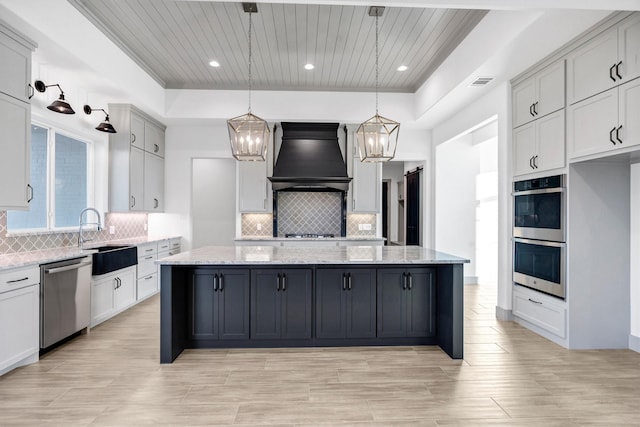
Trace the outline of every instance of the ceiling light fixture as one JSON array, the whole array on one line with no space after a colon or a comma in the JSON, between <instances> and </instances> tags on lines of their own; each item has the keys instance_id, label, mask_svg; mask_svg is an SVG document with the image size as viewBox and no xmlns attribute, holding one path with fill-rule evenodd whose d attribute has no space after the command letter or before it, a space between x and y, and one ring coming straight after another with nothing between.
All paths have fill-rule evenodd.
<instances>
[{"instance_id":1,"label":"ceiling light fixture","mask_svg":"<svg viewBox=\"0 0 640 427\"><path fill-rule=\"evenodd\" d=\"M270 130L267 122L259 117L252 114L251 109L251 100L252 78L251 69L252 49L251 38L252 30L251 17L252 13L257 13L257 3L242 3L244 12L249 13L249 29L248 33L249 47L249 59L248 63L249 75L249 105L247 114L230 119L227 122L232 153L233 157L240 161L265 161Z\"/></svg>"},{"instance_id":2,"label":"ceiling light fixture","mask_svg":"<svg viewBox=\"0 0 640 427\"><path fill-rule=\"evenodd\" d=\"M315 68L313 64L309 63L308 63L304 65L305 70L313 70Z\"/></svg>"},{"instance_id":3,"label":"ceiling light fixture","mask_svg":"<svg viewBox=\"0 0 640 427\"><path fill-rule=\"evenodd\" d=\"M105 120L98 125L95 129L103 132L112 133L116 133L116 131L109 121L109 116L107 112L103 109L93 109L88 105L84 105L83 110L85 114L90 115L94 111L101 111L105 113Z\"/></svg>"},{"instance_id":4,"label":"ceiling light fixture","mask_svg":"<svg viewBox=\"0 0 640 427\"><path fill-rule=\"evenodd\" d=\"M405 71L409 68L405 65L400 65L397 69L397 71L403 72L401 71Z\"/></svg>"},{"instance_id":5,"label":"ceiling light fixture","mask_svg":"<svg viewBox=\"0 0 640 427\"><path fill-rule=\"evenodd\" d=\"M61 93L59 98L55 101L50 104L47 108L52 111L64 114L75 114L75 112L67 101L65 100L64 93L59 84L47 85L41 80L36 80L34 84L36 90L41 93L44 93L48 87L57 86Z\"/></svg>"},{"instance_id":6,"label":"ceiling light fixture","mask_svg":"<svg viewBox=\"0 0 640 427\"><path fill-rule=\"evenodd\" d=\"M215 68L220 67L220 63L217 61L213 60L209 62L209 64L210 66Z\"/></svg>"},{"instance_id":7,"label":"ceiling light fixture","mask_svg":"<svg viewBox=\"0 0 640 427\"><path fill-rule=\"evenodd\" d=\"M379 61L378 54L378 20L384 11L384 7L371 6L369 9L369 16L375 16L375 51L376 49L375 67L376 114L371 118L360 125L356 132L356 137L358 142L361 162L379 162L388 161L394 158L396 149L400 123L378 115L378 65Z\"/></svg>"}]
</instances>

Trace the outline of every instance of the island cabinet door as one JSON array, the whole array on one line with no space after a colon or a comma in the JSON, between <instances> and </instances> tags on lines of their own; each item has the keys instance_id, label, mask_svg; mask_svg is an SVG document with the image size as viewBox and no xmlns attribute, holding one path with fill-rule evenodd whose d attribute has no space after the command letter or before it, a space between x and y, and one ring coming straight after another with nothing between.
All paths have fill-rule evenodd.
<instances>
[{"instance_id":1,"label":"island cabinet door","mask_svg":"<svg viewBox=\"0 0 640 427\"><path fill-rule=\"evenodd\" d=\"M412 269L407 271L407 323L407 335L410 337L426 337L435 335L435 271L431 269Z\"/></svg>"},{"instance_id":2,"label":"island cabinet door","mask_svg":"<svg viewBox=\"0 0 640 427\"><path fill-rule=\"evenodd\" d=\"M377 270L377 329L378 337L405 337L407 334L406 325L407 327L407 295L406 272L402 269L386 268Z\"/></svg>"},{"instance_id":3,"label":"island cabinet door","mask_svg":"<svg viewBox=\"0 0 640 427\"><path fill-rule=\"evenodd\" d=\"M282 325L281 338L286 339L310 339L312 335L312 269L288 269L281 271L280 285L280 295L282 299L281 307L282 313Z\"/></svg>"},{"instance_id":4,"label":"island cabinet door","mask_svg":"<svg viewBox=\"0 0 640 427\"><path fill-rule=\"evenodd\" d=\"M347 297L346 312L346 334L348 338L372 338L376 337L376 269L351 269L346 272L346 293Z\"/></svg>"},{"instance_id":5,"label":"island cabinet door","mask_svg":"<svg viewBox=\"0 0 640 427\"><path fill-rule=\"evenodd\" d=\"M280 338L281 332L281 321L280 272L277 270L251 270L251 339L276 339Z\"/></svg>"},{"instance_id":6,"label":"island cabinet door","mask_svg":"<svg viewBox=\"0 0 640 427\"><path fill-rule=\"evenodd\" d=\"M315 331L316 337L320 339L327 338L346 338L347 273L341 269L320 269L316 271L315 306Z\"/></svg>"},{"instance_id":7,"label":"island cabinet door","mask_svg":"<svg viewBox=\"0 0 640 427\"><path fill-rule=\"evenodd\" d=\"M219 339L224 340L245 339L249 339L249 307L250 275L248 270L220 270L218 277L217 303L219 327L218 328Z\"/></svg>"},{"instance_id":8,"label":"island cabinet door","mask_svg":"<svg viewBox=\"0 0 640 427\"><path fill-rule=\"evenodd\" d=\"M214 271L208 270L196 270L193 274L190 299L192 307L192 316L189 335L192 340L209 340L218 338L218 326L216 305L217 301L217 291L214 290L216 279Z\"/></svg>"}]
</instances>

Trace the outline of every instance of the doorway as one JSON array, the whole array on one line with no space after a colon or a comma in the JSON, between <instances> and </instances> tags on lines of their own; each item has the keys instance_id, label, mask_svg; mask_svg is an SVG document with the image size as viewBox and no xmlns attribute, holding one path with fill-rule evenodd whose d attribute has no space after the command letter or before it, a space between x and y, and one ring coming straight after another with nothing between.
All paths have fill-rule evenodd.
<instances>
[{"instance_id":1,"label":"doorway","mask_svg":"<svg viewBox=\"0 0 640 427\"><path fill-rule=\"evenodd\" d=\"M406 245L421 245L420 239L421 229L420 225L421 201L421 182L422 168L419 167L414 170L407 173L406 176L406 230L405 235L406 241Z\"/></svg>"},{"instance_id":2,"label":"doorway","mask_svg":"<svg viewBox=\"0 0 640 427\"><path fill-rule=\"evenodd\" d=\"M192 163L192 207L191 211L192 233L192 248L215 245L233 246L235 237L236 205L236 160L226 158L193 158ZM220 185L223 181L225 185Z\"/></svg>"},{"instance_id":3,"label":"doorway","mask_svg":"<svg viewBox=\"0 0 640 427\"><path fill-rule=\"evenodd\" d=\"M384 245L389 245L390 235L389 231L390 227L390 217L389 213L390 205L389 207L390 195L389 193L390 189L390 180L383 180L382 185L382 236L385 240Z\"/></svg>"}]
</instances>

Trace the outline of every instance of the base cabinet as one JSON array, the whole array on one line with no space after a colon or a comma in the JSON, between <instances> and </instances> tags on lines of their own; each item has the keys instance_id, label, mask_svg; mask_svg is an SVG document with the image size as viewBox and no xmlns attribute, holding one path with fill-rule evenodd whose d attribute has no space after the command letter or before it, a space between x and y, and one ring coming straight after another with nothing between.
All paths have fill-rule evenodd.
<instances>
[{"instance_id":1,"label":"base cabinet","mask_svg":"<svg viewBox=\"0 0 640 427\"><path fill-rule=\"evenodd\" d=\"M258 269L251 272L251 339L310 339L312 330L311 324L312 298L312 269Z\"/></svg>"},{"instance_id":2,"label":"base cabinet","mask_svg":"<svg viewBox=\"0 0 640 427\"><path fill-rule=\"evenodd\" d=\"M190 327L190 339L195 341L202 340L244 340L249 339L249 306L250 274L248 269L222 269L218 270L208 269L197 269L193 274L189 300L192 307L192 317Z\"/></svg>"},{"instance_id":3,"label":"base cabinet","mask_svg":"<svg viewBox=\"0 0 640 427\"><path fill-rule=\"evenodd\" d=\"M379 269L377 275L377 331L378 337L425 337L435 335L435 279L434 271L429 269Z\"/></svg>"},{"instance_id":4,"label":"base cabinet","mask_svg":"<svg viewBox=\"0 0 640 427\"><path fill-rule=\"evenodd\" d=\"M557 299L524 287L514 285L513 296L513 315L517 318L524 320L560 338L566 338L566 307L564 302Z\"/></svg>"},{"instance_id":5,"label":"base cabinet","mask_svg":"<svg viewBox=\"0 0 640 427\"><path fill-rule=\"evenodd\" d=\"M132 266L107 274L92 277L91 314L91 328L121 312L136 302L136 267Z\"/></svg>"},{"instance_id":6,"label":"base cabinet","mask_svg":"<svg viewBox=\"0 0 640 427\"><path fill-rule=\"evenodd\" d=\"M315 308L315 334L317 338L372 338L376 336L376 269L331 269L318 269L316 273Z\"/></svg>"}]
</instances>

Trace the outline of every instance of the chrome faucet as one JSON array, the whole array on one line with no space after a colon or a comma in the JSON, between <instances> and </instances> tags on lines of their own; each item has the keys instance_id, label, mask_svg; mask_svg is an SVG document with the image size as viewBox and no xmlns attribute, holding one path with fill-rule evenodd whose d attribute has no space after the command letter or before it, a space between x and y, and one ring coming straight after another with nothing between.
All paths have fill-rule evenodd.
<instances>
[{"instance_id":1,"label":"chrome faucet","mask_svg":"<svg viewBox=\"0 0 640 427\"><path fill-rule=\"evenodd\" d=\"M83 239L83 225L97 225L97 231L100 231L102 227L101 222L101 217L99 212L96 208L84 208L80 213L79 218L79 224L78 247L82 251L84 242L91 241L91 239ZM93 211L97 216L97 222L83 222L84 214L88 211Z\"/></svg>"}]
</instances>

